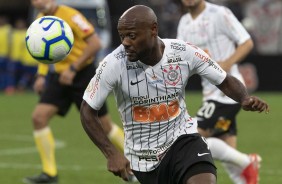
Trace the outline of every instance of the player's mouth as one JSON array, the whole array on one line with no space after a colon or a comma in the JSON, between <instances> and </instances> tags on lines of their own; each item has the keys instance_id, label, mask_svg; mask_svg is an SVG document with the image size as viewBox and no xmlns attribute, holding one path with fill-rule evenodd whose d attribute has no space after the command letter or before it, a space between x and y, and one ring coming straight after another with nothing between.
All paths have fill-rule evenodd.
<instances>
[{"instance_id":1,"label":"player's mouth","mask_svg":"<svg viewBox=\"0 0 282 184\"><path fill-rule=\"evenodd\" d=\"M126 55L129 57L135 55L135 52L130 50L124 50L126 51Z\"/></svg>"}]
</instances>

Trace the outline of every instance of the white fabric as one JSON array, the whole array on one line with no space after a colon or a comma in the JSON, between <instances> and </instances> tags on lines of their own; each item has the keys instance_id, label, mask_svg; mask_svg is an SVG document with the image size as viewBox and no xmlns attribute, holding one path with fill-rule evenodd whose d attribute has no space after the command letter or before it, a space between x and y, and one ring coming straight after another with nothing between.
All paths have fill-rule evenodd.
<instances>
[{"instance_id":1,"label":"white fabric","mask_svg":"<svg viewBox=\"0 0 282 184\"><path fill-rule=\"evenodd\" d=\"M207 142L208 145L211 151L213 158L219 160L222 164L227 172L230 178L234 183L235 184L245 184L245 180L241 177L241 174L244 168L246 168L251 162L248 155L240 152L227 144L223 141L221 139L210 137L211 138L206 138Z\"/></svg>"},{"instance_id":2,"label":"white fabric","mask_svg":"<svg viewBox=\"0 0 282 184\"><path fill-rule=\"evenodd\" d=\"M244 168L250 164L250 160L248 155L240 152L229 145L220 139L211 137L207 138L206 137L207 142L212 154L213 158L219 160L219 161L228 162L235 164L243 169Z\"/></svg>"},{"instance_id":3,"label":"white fabric","mask_svg":"<svg viewBox=\"0 0 282 184\"><path fill-rule=\"evenodd\" d=\"M99 110L105 101L109 93L113 90L120 115L123 123L125 134L125 154L131 164L133 170L142 171L149 171L156 168L165 152L180 135L195 133L197 132L197 121L189 115L186 109L185 98L185 87L190 76L197 73L216 85L220 84L225 79L226 74L217 64L211 60L205 52L198 48L190 45L181 40L171 39L162 39L165 45L165 48L162 59L154 66L149 66L139 61L135 62L128 62L124 48L122 45L115 50L102 61L97 69L96 74L90 82L84 94L83 99L94 109Z\"/></svg>"},{"instance_id":4,"label":"white fabric","mask_svg":"<svg viewBox=\"0 0 282 184\"><path fill-rule=\"evenodd\" d=\"M228 8L206 2L206 7L202 13L197 17L194 20L189 13L186 14L181 17L178 27L177 38L191 43L198 46L209 54L211 58L218 62L220 62L230 57L234 53L236 46L236 44L239 45L250 39L250 35L236 18L234 15ZM203 93L204 97L203 100L214 100L223 103L232 104L236 103L235 101L225 95L218 89L214 86L210 84L207 80L203 78L202 81ZM229 73L243 82L243 78L239 72L237 64L232 66L232 67Z\"/></svg>"}]
</instances>

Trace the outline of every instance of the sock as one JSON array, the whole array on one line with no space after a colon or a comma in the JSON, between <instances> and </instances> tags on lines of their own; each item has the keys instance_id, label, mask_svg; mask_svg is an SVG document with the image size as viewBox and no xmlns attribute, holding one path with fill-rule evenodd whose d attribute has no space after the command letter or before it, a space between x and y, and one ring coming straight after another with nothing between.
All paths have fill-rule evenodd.
<instances>
[{"instance_id":1,"label":"sock","mask_svg":"<svg viewBox=\"0 0 282 184\"><path fill-rule=\"evenodd\" d=\"M55 143L54 138L52 134L51 129L48 127L47 127L40 130L35 130L34 133L35 142L40 155L41 160L43 168L43 172L51 176L56 176L57 174L57 170L55 158Z\"/></svg>"},{"instance_id":2,"label":"sock","mask_svg":"<svg viewBox=\"0 0 282 184\"><path fill-rule=\"evenodd\" d=\"M213 158L216 159L220 161L232 163L242 168L244 168L250 164L250 160L248 155L240 152L229 145L220 139L211 137L206 139L208 143L208 145L211 151Z\"/></svg>"},{"instance_id":3,"label":"sock","mask_svg":"<svg viewBox=\"0 0 282 184\"><path fill-rule=\"evenodd\" d=\"M236 165L232 163L225 162L221 162L221 163L225 170L228 174L230 179L232 180L234 184L246 184L245 180L241 177L242 169L242 168L237 165Z\"/></svg>"},{"instance_id":4,"label":"sock","mask_svg":"<svg viewBox=\"0 0 282 184\"><path fill-rule=\"evenodd\" d=\"M212 138L207 138L207 141L212 154L213 158L218 160L221 161L225 169L232 181L236 184L243 184L245 183L243 179L241 178L241 174L242 170L250 164L250 160L248 155L240 152L229 145L220 139L211 137Z\"/></svg>"},{"instance_id":5,"label":"sock","mask_svg":"<svg viewBox=\"0 0 282 184\"><path fill-rule=\"evenodd\" d=\"M112 124L112 128L108 135L108 137L110 140L116 147L117 148L122 152L124 151L124 134L121 128L115 124Z\"/></svg>"}]
</instances>

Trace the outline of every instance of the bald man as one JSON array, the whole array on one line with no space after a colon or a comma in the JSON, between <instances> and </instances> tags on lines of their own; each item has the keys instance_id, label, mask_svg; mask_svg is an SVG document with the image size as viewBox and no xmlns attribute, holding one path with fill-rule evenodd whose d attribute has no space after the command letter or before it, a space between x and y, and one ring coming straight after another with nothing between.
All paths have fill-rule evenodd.
<instances>
[{"instance_id":1,"label":"bald man","mask_svg":"<svg viewBox=\"0 0 282 184\"><path fill-rule=\"evenodd\" d=\"M111 53L105 57L99 66L96 74L90 82L84 94L81 109L81 118L82 124L89 137L93 141L106 157L109 171L127 181L129 176L134 173L141 184L186 184L191 183L200 184L216 184L216 169L209 149L204 138L197 132L197 121L188 114L185 102L185 87L190 76L197 74L205 78L211 83L221 89L224 93L240 103L245 110L256 111L268 111L268 105L257 97L249 96L243 84L235 78L229 75L202 50L195 46L176 39L162 39L158 37L158 28L157 17L150 7L140 5L129 8L120 18L117 27L122 44ZM122 120L125 134L125 145L124 156L114 147L102 130L97 114L107 97L113 90Z\"/></svg>"}]
</instances>

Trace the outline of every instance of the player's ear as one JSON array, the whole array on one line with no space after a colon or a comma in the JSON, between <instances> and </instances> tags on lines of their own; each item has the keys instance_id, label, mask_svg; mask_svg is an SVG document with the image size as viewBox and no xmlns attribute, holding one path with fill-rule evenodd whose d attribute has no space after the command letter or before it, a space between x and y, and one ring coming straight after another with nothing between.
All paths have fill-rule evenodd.
<instances>
[{"instance_id":1,"label":"player's ear","mask_svg":"<svg viewBox=\"0 0 282 184\"><path fill-rule=\"evenodd\" d=\"M150 29L152 29L152 33L153 37L157 37L158 35L158 24L156 22L152 24L152 28Z\"/></svg>"}]
</instances>

